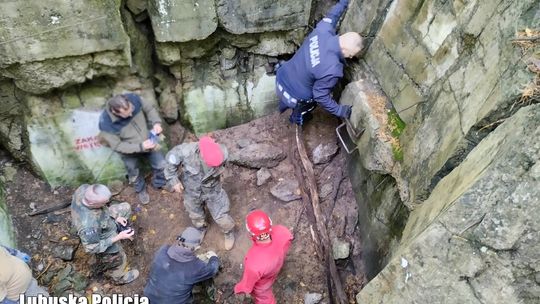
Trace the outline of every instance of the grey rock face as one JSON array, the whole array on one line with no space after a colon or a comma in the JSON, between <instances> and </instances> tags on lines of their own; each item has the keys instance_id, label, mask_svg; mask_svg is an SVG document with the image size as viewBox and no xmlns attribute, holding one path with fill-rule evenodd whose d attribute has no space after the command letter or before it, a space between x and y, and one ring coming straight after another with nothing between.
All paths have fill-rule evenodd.
<instances>
[{"instance_id":1,"label":"grey rock face","mask_svg":"<svg viewBox=\"0 0 540 304\"><path fill-rule=\"evenodd\" d=\"M540 210L540 183L533 168L540 162L540 105L534 105L522 109L508 119L474 148L463 162L438 183L427 200L412 212L403 234L400 248L387 267L357 295L358 304L370 301L389 303L413 303L403 299L412 299L416 302L429 303L445 302L451 294L453 303L537 303L540 299L536 287L535 275L540 269L538 254L540 247L534 236L540 234L540 223L535 219Z\"/></svg>"},{"instance_id":2,"label":"grey rock face","mask_svg":"<svg viewBox=\"0 0 540 304\"><path fill-rule=\"evenodd\" d=\"M338 145L334 143L328 143L326 144L320 144L313 150L312 155L313 163L316 164L323 164L329 162L338 151Z\"/></svg>"},{"instance_id":3,"label":"grey rock face","mask_svg":"<svg viewBox=\"0 0 540 304\"><path fill-rule=\"evenodd\" d=\"M141 13L145 10L147 9L147 0L127 0L126 3L127 8L134 14L137 15Z\"/></svg>"},{"instance_id":4,"label":"grey rock face","mask_svg":"<svg viewBox=\"0 0 540 304\"><path fill-rule=\"evenodd\" d=\"M297 1L277 0L273 1L259 0L247 1L249 2L234 0L217 0L217 12L220 22L224 27L228 31L235 34L267 32L272 31L288 30L307 25L311 7L311 0L301 1Z\"/></svg>"},{"instance_id":5,"label":"grey rock face","mask_svg":"<svg viewBox=\"0 0 540 304\"><path fill-rule=\"evenodd\" d=\"M67 5L59 5L48 2L11 1L3 4L0 14L0 34L4 42L0 46L0 53L4 55L0 59L0 74L5 77L14 79L17 86L26 91L38 94L71 84L80 83L95 76L108 75L117 75L122 72L122 67L128 68L131 63L129 51L129 38L124 29L120 14L121 1L92 2L76 0Z\"/></svg>"},{"instance_id":6,"label":"grey rock face","mask_svg":"<svg viewBox=\"0 0 540 304\"><path fill-rule=\"evenodd\" d=\"M354 104L350 120L353 127L358 131L365 130L356 143L360 152L359 155L362 166L369 171L380 174L391 174L396 180L401 197L404 202L408 203L409 196L407 183L401 176L401 166L396 151L399 151L401 146L400 140L397 136L393 134L393 129L396 123L390 114L389 101L387 97L378 85L366 75L359 75L359 79L347 85L342 95L342 103L350 104Z\"/></svg>"},{"instance_id":7,"label":"grey rock face","mask_svg":"<svg viewBox=\"0 0 540 304\"><path fill-rule=\"evenodd\" d=\"M4 55L0 59L0 67L17 63L21 64L49 59L83 55L93 53L114 50L121 50L128 46L129 40L123 28L119 10L121 2L120 0L92 2L83 0L73 0L67 5L61 5L57 2L53 1L31 2L27 1L4 1L0 13L0 35L5 43L0 44L0 53Z\"/></svg>"},{"instance_id":8,"label":"grey rock face","mask_svg":"<svg viewBox=\"0 0 540 304\"><path fill-rule=\"evenodd\" d=\"M260 186L266 183L272 176L270 172L267 168L261 168L261 169L257 171L257 186Z\"/></svg>"},{"instance_id":9,"label":"grey rock face","mask_svg":"<svg viewBox=\"0 0 540 304\"><path fill-rule=\"evenodd\" d=\"M288 202L300 199L301 198L300 194L299 183L295 180L287 179L283 179L278 182L275 186L271 188L271 194L277 198L284 202Z\"/></svg>"},{"instance_id":10,"label":"grey rock face","mask_svg":"<svg viewBox=\"0 0 540 304\"><path fill-rule=\"evenodd\" d=\"M218 22L215 7L215 1L211 0L187 0L181 1L159 0L150 0L148 4L148 11L151 19L156 41L161 42L184 42L192 40L200 40L206 38L216 30Z\"/></svg>"},{"instance_id":11,"label":"grey rock face","mask_svg":"<svg viewBox=\"0 0 540 304\"><path fill-rule=\"evenodd\" d=\"M236 152L230 154L229 161L237 165L253 168L271 168L277 166L286 156L282 149L278 147L271 145L263 143L256 143L241 149Z\"/></svg>"}]
</instances>

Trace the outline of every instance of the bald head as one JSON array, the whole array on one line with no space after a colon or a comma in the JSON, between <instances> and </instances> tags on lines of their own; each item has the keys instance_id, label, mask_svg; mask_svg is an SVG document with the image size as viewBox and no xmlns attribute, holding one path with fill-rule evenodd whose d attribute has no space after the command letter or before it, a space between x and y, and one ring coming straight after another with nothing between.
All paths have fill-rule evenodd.
<instances>
[{"instance_id":1,"label":"bald head","mask_svg":"<svg viewBox=\"0 0 540 304\"><path fill-rule=\"evenodd\" d=\"M100 208L106 204L110 199L112 195L109 189L105 185L99 184L95 184L87 187L84 196L83 204L90 208Z\"/></svg>"},{"instance_id":2,"label":"bald head","mask_svg":"<svg viewBox=\"0 0 540 304\"><path fill-rule=\"evenodd\" d=\"M339 36L339 43L342 53L345 58L351 58L361 51L363 47L363 39L358 33L354 32L348 32Z\"/></svg>"}]
</instances>

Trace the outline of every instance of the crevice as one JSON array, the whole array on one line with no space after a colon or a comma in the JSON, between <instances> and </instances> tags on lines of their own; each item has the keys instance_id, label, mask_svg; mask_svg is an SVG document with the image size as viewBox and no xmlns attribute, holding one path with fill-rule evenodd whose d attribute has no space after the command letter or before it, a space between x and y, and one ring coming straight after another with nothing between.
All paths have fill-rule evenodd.
<instances>
[{"instance_id":1,"label":"crevice","mask_svg":"<svg viewBox=\"0 0 540 304\"><path fill-rule=\"evenodd\" d=\"M482 297L476 290L472 284L471 281L473 279L478 275L476 273L474 277L460 276L460 280L465 281L466 285L470 288L472 295L477 299L479 303L484 304L486 303L482 300Z\"/></svg>"},{"instance_id":2,"label":"crevice","mask_svg":"<svg viewBox=\"0 0 540 304\"><path fill-rule=\"evenodd\" d=\"M463 111L459 102L458 101L455 91L451 88L451 84L449 84L450 86L452 95L455 103L458 110L459 125L462 136L466 136L463 125Z\"/></svg>"},{"instance_id":3,"label":"crevice","mask_svg":"<svg viewBox=\"0 0 540 304\"><path fill-rule=\"evenodd\" d=\"M385 21L390 7L394 2L399 0L391 0L393 1L388 1L385 6L377 11L377 18L373 20L371 25L369 31L365 37L365 44L363 53L366 53L367 51L370 47L373 42L374 39L377 35Z\"/></svg>"}]
</instances>

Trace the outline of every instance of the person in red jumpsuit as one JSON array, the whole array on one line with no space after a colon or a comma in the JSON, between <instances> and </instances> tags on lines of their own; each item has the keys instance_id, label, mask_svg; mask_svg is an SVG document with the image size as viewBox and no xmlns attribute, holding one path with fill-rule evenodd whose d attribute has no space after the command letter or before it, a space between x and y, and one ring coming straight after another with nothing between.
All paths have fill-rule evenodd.
<instances>
[{"instance_id":1,"label":"person in red jumpsuit","mask_svg":"<svg viewBox=\"0 0 540 304\"><path fill-rule=\"evenodd\" d=\"M251 235L253 241L253 245L248 251L244 259L244 273L241 281L235 285L234 292L241 297L244 295L249 294L253 297L255 304L275 304L276 302L272 290L272 285L276 279L284 263L287 252L294 237L287 228L281 225L272 226L272 221L266 213L260 210L255 210L246 215L246 227Z\"/></svg>"}]
</instances>

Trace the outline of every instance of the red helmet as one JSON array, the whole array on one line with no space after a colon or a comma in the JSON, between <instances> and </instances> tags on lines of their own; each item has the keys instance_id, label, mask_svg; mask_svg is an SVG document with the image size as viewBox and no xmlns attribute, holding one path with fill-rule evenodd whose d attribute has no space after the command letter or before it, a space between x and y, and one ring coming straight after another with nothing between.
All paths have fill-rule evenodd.
<instances>
[{"instance_id":1,"label":"red helmet","mask_svg":"<svg viewBox=\"0 0 540 304\"><path fill-rule=\"evenodd\" d=\"M270 233L272 229L272 222L268 215L264 212L260 210L255 210L251 212L246 216L246 227L247 229L253 237L257 237L261 235L266 233Z\"/></svg>"}]
</instances>

